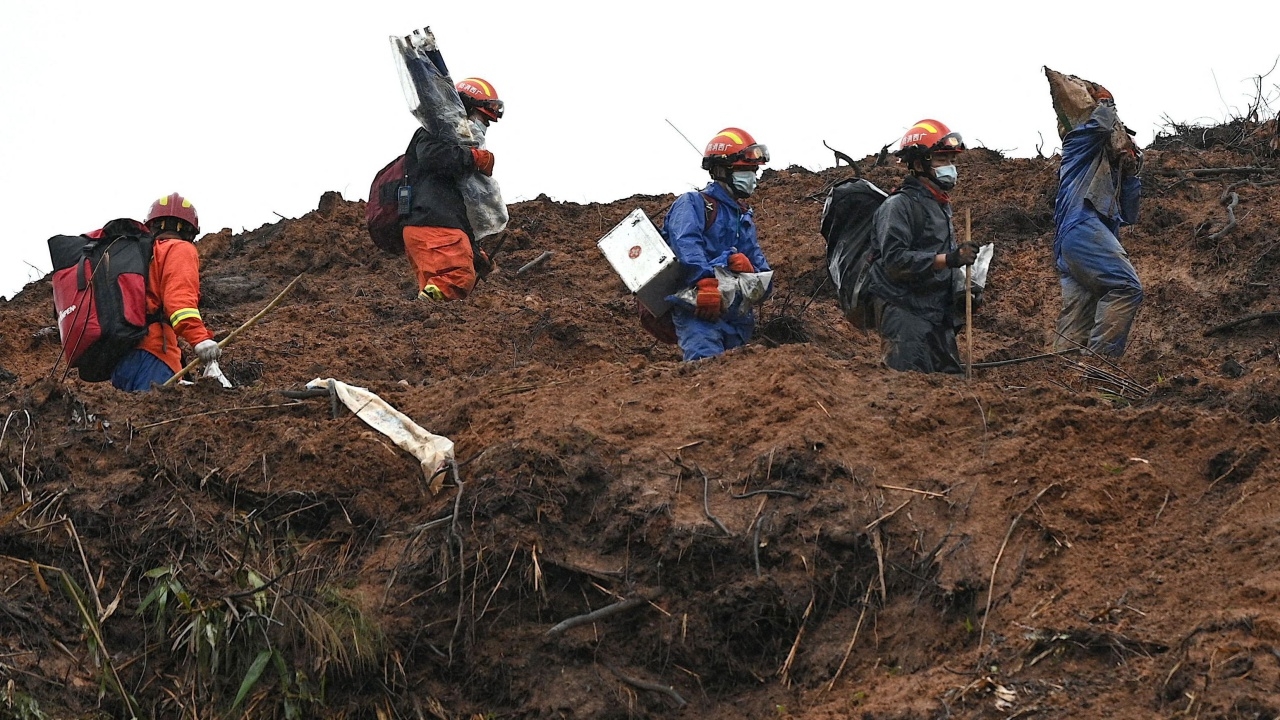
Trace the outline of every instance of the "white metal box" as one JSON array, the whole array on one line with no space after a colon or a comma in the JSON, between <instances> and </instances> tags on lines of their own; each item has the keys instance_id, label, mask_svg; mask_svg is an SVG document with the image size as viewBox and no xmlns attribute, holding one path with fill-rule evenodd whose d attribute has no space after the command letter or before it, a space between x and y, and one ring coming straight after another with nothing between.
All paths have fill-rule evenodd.
<instances>
[{"instance_id":1,"label":"white metal box","mask_svg":"<svg viewBox=\"0 0 1280 720\"><path fill-rule=\"evenodd\" d=\"M655 316L662 316L669 310L670 304L665 298L679 289L680 265L666 242L641 208L637 208L596 243L622 281Z\"/></svg>"}]
</instances>

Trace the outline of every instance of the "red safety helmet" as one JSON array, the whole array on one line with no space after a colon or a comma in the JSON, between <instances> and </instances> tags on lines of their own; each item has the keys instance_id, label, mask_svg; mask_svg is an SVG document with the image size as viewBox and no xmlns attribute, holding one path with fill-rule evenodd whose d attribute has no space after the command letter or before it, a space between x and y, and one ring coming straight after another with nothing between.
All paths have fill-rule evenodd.
<instances>
[{"instance_id":1,"label":"red safety helmet","mask_svg":"<svg viewBox=\"0 0 1280 720\"><path fill-rule=\"evenodd\" d=\"M193 204L178 193L174 192L158 199L152 204L146 219L146 224L152 233L158 233L164 231L172 231L184 236L194 237L199 231L199 224L197 212Z\"/></svg>"},{"instance_id":2,"label":"red safety helmet","mask_svg":"<svg viewBox=\"0 0 1280 720\"><path fill-rule=\"evenodd\" d=\"M504 104L499 98L493 85L482 79L473 77L461 80L455 86L464 106L469 111L473 107L492 122L496 122L503 116Z\"/></svg>"},{"instance_id":3,"label":"red safety helmet","mask_svg":"<svg viewBox=\"0 0 1280 720\"><path fill-rule=\"evenodd\" d=\"M706 145L702 162L702 169L709 170L713 167L754 168L766 164L769 160L769 154L766 145L756 143L753 137L747 132L739 128L729 127L719 132Z\"/></svg>"},{"instance_id":4,"label":"red safety helmet","mask_svg":"<svg viewBox=\"0 0 1280 720\"><path fill-rule=\"evenodd\" d=\"M924 119L914 124L901 139L899 149L895 153L898 157L907 162L928 157L935 153L959 153L966 149L960 134L951 132L947 126L938 120Z\"/></svg>"}]
</instances>

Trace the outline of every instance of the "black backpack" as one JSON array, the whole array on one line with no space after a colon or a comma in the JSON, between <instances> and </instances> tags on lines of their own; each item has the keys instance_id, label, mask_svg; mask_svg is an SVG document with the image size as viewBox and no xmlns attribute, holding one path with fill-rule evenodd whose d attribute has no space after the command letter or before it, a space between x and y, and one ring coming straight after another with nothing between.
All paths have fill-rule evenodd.
<instances>
[{"instance_id":1,"label":"black backpack","mask_svg":"<svg viewBox=\"0 0 1280 720\"><path fill-rule=\"evenodd\" d=\"M109 380L117 364L146 337L149 322L159 321L146 315L146 296L154 240L141 223L130 219L118 219L107 222L102 229L86 235L52 237L48 241L53 268L52 280L55 308L61 344L69 366L77 368L82 381L93 382Z\"/></svg>"},{"instance_id":2,"label":"black backpack","mask_svg":"<svg viewBox=\"0 0 1280 720\"><path fill-rule=\"evenodd\" d=\"M874 315L866 288L872 262L875 258L872 231L874 213L889 195L869 181L859 178L851 178L835 184L829 192L824 204L821 221L821 232L827 243L826 255L828 272L836 288L838 301L847 319L858 329L875 329Z\"/></svg>"}]
</instances>

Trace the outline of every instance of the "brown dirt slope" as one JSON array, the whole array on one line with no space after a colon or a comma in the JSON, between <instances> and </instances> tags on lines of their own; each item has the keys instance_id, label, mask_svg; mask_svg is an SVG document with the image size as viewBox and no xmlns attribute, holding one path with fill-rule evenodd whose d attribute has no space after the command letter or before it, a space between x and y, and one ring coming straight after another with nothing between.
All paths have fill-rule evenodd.
<instances>
[{"instance_id":1,"label":"brown dirt slope","mask_svg":"<svg viewBox=\"0 0 1280 720\"><path fill-rule=\"evenodd\" d=\"M1269 498L1276 485L1280 371L1275 325L1262 318L1207 337L1210 327L1276 307L1280 209L1276 160L1250 134L1182 132L1148 151L1143 221L1123 238L1148 291L1130 353L1115 367L1043 361L976 370L973 380L888 372L877 365L877 341L843 322L825 277L818 217L825 189L850 169L768 171L755 198L762 243L778 274L756 343L718 359L686 366L637 327L633 303L593 243L637 205L657 217L672 195L581 206L540 198L514 205L499 269L464 304L416 304L405 260L377 252L362 232L363 206L327 194L316 212L236 235L226 231L202 239L206 319L220 335L241 324L300 272L306 276L275 312L226 351L235 390L202 384L134 396L62 376L47 278L0 305L0 666L0 717L153 717L605 718L618 717L783 718L1273 718L1280 715L1280 516ZM993 362L1043 351L1059 299L1051 255L1055 159L1010 159L979 149L964 156L955 208L972 212L973 238L998 245L985 306L976 320L975 358ZM369 387L428 429L456 440L461 482L432 495L415 461L344 411L334 418L327 400L291 400L279 394L319 376ZM899 171L859 161L875 182L891 188ZM519 276L513 271L546 249L556 253L546 265ZM1232 228L1221 199L1237 195ZM567 629L556 624L609 608Z\"/></svg>"}]
</instances>

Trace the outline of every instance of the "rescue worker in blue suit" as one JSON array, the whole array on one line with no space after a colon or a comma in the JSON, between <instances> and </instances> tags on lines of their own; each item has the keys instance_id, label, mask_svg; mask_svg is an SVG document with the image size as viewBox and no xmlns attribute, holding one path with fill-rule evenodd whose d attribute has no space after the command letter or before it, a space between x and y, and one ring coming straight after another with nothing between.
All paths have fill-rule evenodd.
<instances>
[{"instance_id":1,"label":"rescue worker in blue suit","mask_svg":"<svg viewBox=\"0 0 1280 720\"><path fill-rule=\"evenodd\" d=\"M924 119L907 130L896 154L912 173L880 206L873 217L873 253L867 286L882 342L883 362L893 370L904 371L958 373L963 372L956 341L954 310L954 271L975 262L978 250L975 243L957 243L952 226L952 210L947 192L955 186L958 177L954 159L965 149L961 136L937 120Z\"/></svg>"},{"instance_id":2,"label":"rescue worker in blue suit","mask_svg":"<svg viewBox=\"0 0 1280 720\"><path fill-rule=\"evenodd\" d=\"M754 332L755 320L751 307L738 300L728 307L724 307L715 268L721 267L735 273L765 272L770 269L759 244L752 210L745 202L755 191L759 169L769 160L766 146L757 143L749 133L737 128L726 128L713 137L704 150L702 166L713 179L704 190L685 193L674 202L664 221L664 234L684 272L683 287L696 289L696 302L693 306L677 301L671 307L672 319L684 362L720 355L747 342Z\"/></svg>"},{"instance_id":3,"label":"rescue worker in blue suit","mask_svg":"<svg viewBox=\"0 0 1280 720\"><path fill-rule=\"evenodd\" d=\"M1091 352L1112 357L1122 356L1144 295L1140 280L1117 236L1120 226L1137 223L1141 184L1138 175L1142 156L1130 140L1125 150L1114 150L1112 138L1119 121L1111 94L1099 85L1091 93L1098 103L1089 120L1064 134L1060 171L1060 183L1055 206L1055 263L1060 275L1062 302L1053 348L1055 352L1084 347Z\"/></svg>"}]
</instances>

